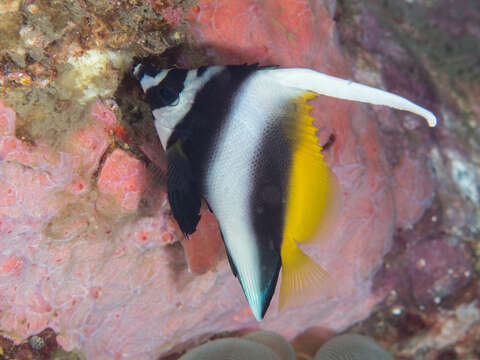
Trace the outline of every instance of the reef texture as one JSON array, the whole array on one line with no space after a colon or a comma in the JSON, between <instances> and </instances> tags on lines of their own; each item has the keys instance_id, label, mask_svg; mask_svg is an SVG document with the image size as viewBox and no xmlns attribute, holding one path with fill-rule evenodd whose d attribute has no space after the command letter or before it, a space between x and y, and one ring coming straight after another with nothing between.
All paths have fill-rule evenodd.
<instances>
[{"instance_id":1,"label":"reef texture","mask_svg":"<svg viewBox=\"0 0 480 360\"><path fill-rule=\"evenodd\" d=\"M0 238L0 333L18 346L2 338L0 350L12 357L23 351L32 358L50 358L58 349L52 338L66 351L76 349L88 359L153 359L175 353L216 334L253 328L273 330L292 340L298 353L313 353L332 332L340 331L367 317L378 303L380 311L353 330L370 333L397 355L407 357L431 351L433 357L445 351L467 355L476 351L471 347L456 348L478 334L477 288L472 285L479 267L478 179L479 147L478 68L470 67L471 78L452 74L438 62L446 54L433 52L437 48L461 57L466 45L444 50L438 32L479 39L480 8L465 0L467 19L450 18L440 10L449 0L427 11L423 4L397 6L393 0L377 5L355 1L307 1L199 0L195 5L168 1L126 2L79 1L75 5L58 1L60 11L54 17L46 1L12 1L0 6L0 14L5 20L0 27L0 87ZM171 216L165 192L164 157L139 90L129 79L133 58L160 53L179 41L185 44L176 54L153 59L154 64L190 66L253 62L283 66L305 66L396 92L434 111L441 121L436 129L428 128L422 119L406 113L321 97L311 102L322 144L333 134L335 141L323 152L341 187L341 206L335 224L321 241L304 249L329 272L335 286L306 301L305 306L277 311L276 296L263 322L255 322L239 284L230 271L214 216L205 208L198 232L184 240ZM444 340L446 330L455 328L456 339ZM379 322L387 331L381 335L374 328ZM4 33L18 36L7 42ZM426 15L422 23L414 14ZM419 339L417 332L431 331ZM458 295L465 288L469 296Z\"/></svg>"}]
</instances>

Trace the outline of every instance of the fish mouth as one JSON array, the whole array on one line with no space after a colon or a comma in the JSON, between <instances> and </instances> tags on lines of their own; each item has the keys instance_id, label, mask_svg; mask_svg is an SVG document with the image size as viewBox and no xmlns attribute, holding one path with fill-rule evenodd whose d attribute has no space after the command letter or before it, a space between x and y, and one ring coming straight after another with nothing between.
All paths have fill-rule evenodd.
<instances>
[{"instance_id":1,"label":"fish mouth","mask_svg":"<svg viewBox=\"0 0 480 360\"><path fill-rule=\"evenodd\" d=\"M142 76L142 72L144 65L141 63L139 63L134 67L133 72L134 77L138 80L140 80Z\"/></svg>"}]
</instances>

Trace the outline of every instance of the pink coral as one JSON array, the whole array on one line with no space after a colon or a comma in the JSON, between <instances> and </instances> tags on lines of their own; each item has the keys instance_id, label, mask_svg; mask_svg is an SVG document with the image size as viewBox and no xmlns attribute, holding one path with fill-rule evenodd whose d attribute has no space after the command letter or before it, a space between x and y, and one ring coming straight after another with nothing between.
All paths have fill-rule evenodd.
<instances>
[{"instance_id":1,"label":"pink coral","mask_svg":"<svg viewBox=\"0 0 480 360\"><path fill-rule=\"evenodd\" d=\"M0 207L0 303L1 307L0 326L4 333L18 341L49 326L59 332L58 341L67 349L82 346L87 354L104 353L82 345L105 322L106 327L122 321L126 303L122 299L127 296L133 299L143 294L148 283L156 278L155 271L165 271L155 265L160 258L170 258L161 248L166 244L176 241L176 229L168 218L165 196L153 188L147 190L164 200L152 216L127 221L127 226L118 226L115 222L118 217L135 211L146 185L144 166L121 150L116 150L107 157L94 190L85 191L94 179L94 173L111 141L103 126L93 123L89 123L71 135L64 147L65 152L56 152L43 145L29 146L14 137L15 113L0 101L0 127L7 130L0 135L1 152L0 173L1 190ZM110 221L100 220L96 207L108 197L116 212L109 208Z\"/></svg>"},{"instance_id":2,"label":"pink coral","mask_svg":"<svg viewBox=\"0 0 480 360\"><path fill-rule=\"evenodd\" d=\"M136 210L146 184L146 169L140 161L132 158L124 151L116 149L107 159L102 169L98 182L99 197L96 205L98 210L104 213L109 212L113 214L117 213L132 212Z\"/></svg>"},{"instance_id":3,"label":"pink coral","mask_svg":"<svg viewBox=\"0 0 480 360\"><path fill-rule=\"evenodd\" d=\"M113 111L106 106L101 100L97 100L93 105L91 111L91 115L93 119L101 123L103 123L108 130L112 130L119 125L115 115Z\"/></svg>"},{"instance_id":4,"label":"pink coral","mask_svg":"<svg viewBox=\"0 0 480 360\"><path fill-rule=\"evenodd\" d=\"M220 258L225 257L225 249L222 241L221 236L215 216L204 206L203 206L201 210L202 219L196 232L182 242L182 244L185 250L186 259L188 263L190 271L197 274L202 274L209 270L214 269Z\"/></svg>"},{"instance_id":5,"label":"pink coral","mask_svg":"<svg viewBox=\"0 0 480 360\"><path fill-rule=\"evenodd\" d=\"M395 169L394 174L396 188L394 192L394 197L396 205L398 219L397 220L398 225L404 228L408 227L417 222L427 207L431 205L433 196L433 186L429 171L425 165L426 159L423 161L414 159L408 154L404 154L399 164Z\"/></svg>"},{"instance_id":6,"label":"pink coral","mask_svg":"<svg viewBox=\"0 0 480 360\"><path fill-rule=\"evenodd\" d=\"M179 7L175 7L171 6L173 7L168 7L162 10L161 13L163 20L167 22L167 24L171 26L173 28L177 27L180 22L181 21L183 16L183 12L181 8Z\"/></svg>"}]
</instances>

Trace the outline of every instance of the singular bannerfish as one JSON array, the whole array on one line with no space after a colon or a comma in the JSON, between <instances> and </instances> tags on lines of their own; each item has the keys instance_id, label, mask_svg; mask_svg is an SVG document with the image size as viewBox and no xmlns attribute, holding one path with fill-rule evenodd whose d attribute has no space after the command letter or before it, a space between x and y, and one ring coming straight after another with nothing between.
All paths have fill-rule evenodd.
<instances>
[{"instance_id":1,"label":"singular bannerfish","mask_svg":"<svg viewBox=\"0 0 480 360\"><path fill-rule=\"evenodd\" d=\"M430 126L436 126L436 118L431 112L397 95L361 84L302 68L282 69L252 65L202 67L194 70L170 69L158 71L139 63L133 71L139 81L151 106L156 128L168 160L168 197L173 215L184 233L188 235L194 232L200 218L201 199L204 199L217 218L233 274L238 278L254 315L259 321L263 318L272 298L281 267L282 277L279 298L280 307L301 296L306 288L321 286L328 277L327 272L306 255L297 244L310 241L329 212L329 205L335 202L336 192L335 178L324 161L310 114L309 100L321 95L391 107L412 112L425 118Z\"/></svg>"}]
</instances>

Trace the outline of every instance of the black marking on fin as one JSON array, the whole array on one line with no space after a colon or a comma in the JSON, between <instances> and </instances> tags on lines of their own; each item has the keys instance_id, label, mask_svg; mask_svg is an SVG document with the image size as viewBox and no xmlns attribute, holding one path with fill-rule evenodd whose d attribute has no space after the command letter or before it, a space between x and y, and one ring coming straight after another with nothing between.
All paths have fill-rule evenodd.
<instances>
[{"instance_id":1,"label":"black marking on fin","mask_svg":"<svg viewBox=\"0 0 480 360\"><path fill-rule=\"evenodd\" d=\"M279 272L280 268L280 266L278 266L278 268L276 272L276 275L272 277L271 281L267 287L265 293L263 294L263 298L261 314L261 318L263 319L268 308L274 293L278 279Z\"/></svg>"},{"instance_id":2,"label":"black marking on fin","mask_svg":"<svg viewBox=\"0 0 480 360\"><path fill-rule=\"evenodd\" d=\"M227 247L225 246L227 256L229 264L231 268L232 272L235 277L238 277L238 271L231 256L229 251ZM225 243L223 235L223 233L221 233L222 239L224 242ZM243 288L243 285L242 286Z\"/></svg>"},{"instance_id":3,"label":"black marking on fin","mask_svg":"<svg viewBox=\"0 0 480 360\"><path fill-rule=\"evenodd\" d=\"M210 205L206 199L204 199L205 203L206 203L207 207L212 214L213 212L213 211ZM223 239L223 235L222 233L222 237Z\"/></svg>"},{"instance_id":4,"label":"black marking on fin","mask_svg":"<svg viewBox=\"0 0 480 360\"><path fill-rule=\"evenodd\" d=\"M169 148L167 152L168 166L167 174L168 178L167 183L168 197L174 218L175 218L181 230L185 235L189 235L195 232L198 223L200 218L201 197L196 183L192 173L188 159L181 149L180 143L178 143Z\"/></svg>"},{"instance_id":5,"label":"black marking on fin","mask_svg":"<svg viewBox=\"0 0 480 360\"><path fill-rule=\"evenodd\" d=\"M278 69L279 67L279 65L269 65L259 66L259 64L258 62L251 65L249 66L257 66L258 68L258 70L267 70ZM248 64L244 64L247 66L248 66Z\"/></svg>"},{"instance_id":6,"label":"black marking on fin","mask_svg":"<svg viewBox=\"0 0 480 360\"><path fill-rule=\"evenodd\" d=\"M324 145L322 145L322 150L326 150L332 146L336 139L335 135L332 133L331 133L328 139Z\"/></svg>"}]
</instances>

